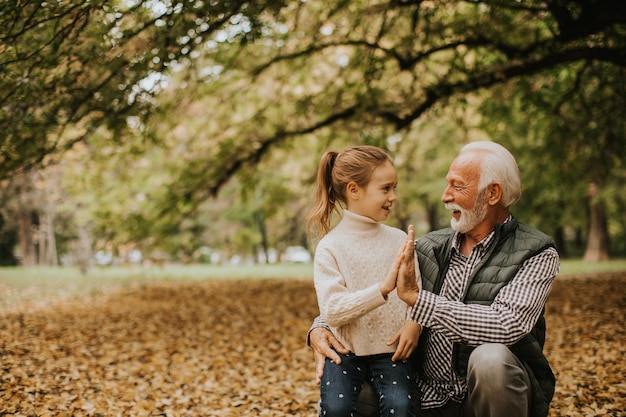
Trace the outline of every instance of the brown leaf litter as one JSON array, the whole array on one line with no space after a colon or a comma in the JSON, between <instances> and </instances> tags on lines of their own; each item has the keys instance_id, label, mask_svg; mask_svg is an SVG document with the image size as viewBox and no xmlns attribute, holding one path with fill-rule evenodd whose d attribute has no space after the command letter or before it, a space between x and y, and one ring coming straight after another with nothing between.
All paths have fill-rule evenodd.
<instances>
[{"instance_id":1,"label":"brown leaf litter","mask_svg":"<svg viewBox=\"0 0 626 417\"><path fill-rule=\"evenodd\" d=\"M169 417L214 416L315 416L319 390L314 380L314 365L310 351L305 345L305 335L318 310L312 282L307 280L221 280L217 281L173 281L141 283L130 287L49 301L44 305L24 301L0 313L0 416L165 416ZM552 291L546 313L548 328L547 354L557 375L557 390L551 408L551 416L625 416L626 400L625 366L626 273L612 273L595 276L559 277Z\"/></svg>"}]
</instances>

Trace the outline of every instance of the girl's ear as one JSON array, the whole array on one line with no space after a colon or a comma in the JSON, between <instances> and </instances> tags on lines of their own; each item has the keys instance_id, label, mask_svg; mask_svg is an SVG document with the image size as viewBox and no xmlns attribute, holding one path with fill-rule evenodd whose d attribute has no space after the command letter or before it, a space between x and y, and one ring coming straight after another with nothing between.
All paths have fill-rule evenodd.
<instances>
[{"instance_id":1,"label":"girl's ear","mask_svg":"<svg viewBox=\"0 0 626 417\"><path fill-rule=\"evenodd\" d=\"M347 185L346 187L347 197L350 198L355 199L359 197L359 193L360 189L358 185L354 181L350 181Z\"/></svg>"}]
</instances>

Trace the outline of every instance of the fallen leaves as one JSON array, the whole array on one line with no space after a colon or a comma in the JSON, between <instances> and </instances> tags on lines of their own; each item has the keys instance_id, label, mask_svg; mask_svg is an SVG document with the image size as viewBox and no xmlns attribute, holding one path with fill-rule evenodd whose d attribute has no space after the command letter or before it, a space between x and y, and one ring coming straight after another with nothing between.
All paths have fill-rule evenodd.
<instances>
[{"instance_id":1,"label":"fallen leaves","mask_svg":"<svg viewBox=\"0 0 626 417\"><path fill-rule=\"evenodd\" d=\"M317 314L315 296L310 282L302 281L240 281L175 282L154 284L86 298L69 300L43 308L7 313L2 317L0 354L2 362L0 403L4 413L19 416L67 415L78 416L200 416L282 416L313 413L317 397L311 353L305 346L305 335L313 317Z\"/></svg>"},{"instance_id":2,"label":"fallen leaves","mask_svg":"<svg viewBox=\"0 0 626 417\"><path fill-rule=\"evenodd\" d=\"M225 280L221 281L179 281L138 284L132 287L38 304L23 302L0 314L0 415L27 416L168 416L315 416L318 397L312 356L305 344L306 333L317 310L312 282L303 280ZM547 354L557 374L557 390L551 409L551 416L625 416L626 404L624 329L626 310L626 274L608 274L595 277L558 278L551 295L546 314L548 325Z\"/></svg>"},{"instance_id":3,"label":"fallen leaves","mask_svg":"<svg viewBox=\"0 0 626 417\"><path fill-rule=\"evenodd\" d=\"M626 332L624 328L626 321L626 273L610 273L599 276L559 277L555 283L547 305L546 314L548 329L548 337L546 343L546 352L557 377L556 393L551 408L551 416L626 416L626 365L623 360L626 355Z\"/></svg>"}]
</instances>

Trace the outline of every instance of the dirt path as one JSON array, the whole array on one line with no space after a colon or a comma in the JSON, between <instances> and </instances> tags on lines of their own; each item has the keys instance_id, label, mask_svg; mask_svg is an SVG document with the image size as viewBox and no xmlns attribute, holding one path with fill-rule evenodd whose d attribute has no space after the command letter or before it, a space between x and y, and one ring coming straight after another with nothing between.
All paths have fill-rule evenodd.
<instances>
[{"instance_id":1,"label":"dirt path","mask_svg":"<svg viewBox=\"0 0 626 417\"><path fill-rule=\"evenodd\" d=\"M32 416L314 416L318 394L311 355L304 343L305 334L317 311L312 282L300 280L232 280L228 281L163 282L40 305L36 303L19 305L0 315L0 415ZM556 282L547 311L549 337L546 350L557 374L558 385L550 416L625 416L626 404L624 325L626 321L626 274L608 274L596 277L563 278Z\"/></svg>"}]
</instances>

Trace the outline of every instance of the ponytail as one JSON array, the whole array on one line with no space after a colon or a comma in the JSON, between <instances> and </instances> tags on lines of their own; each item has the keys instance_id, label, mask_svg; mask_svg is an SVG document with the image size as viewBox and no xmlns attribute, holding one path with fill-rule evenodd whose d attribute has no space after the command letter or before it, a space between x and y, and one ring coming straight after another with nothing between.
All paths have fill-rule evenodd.
<instances>
[{"instance_id":1,"label":"ponytail","mask_svg":"<svg viewBox=\"0 0 626 417\"><path fill-rule=\"evenodd\" d=\"M316 180L315 202L307 219L307 228L310 234L316 229L320 236L327 234L330 229L330 225L333 211L337 210L336 204L338 199L343 200L342 196L338 196L333 187L332 173L335 162L338 155L337 151L328 151L323 154L319 164Z\"/></svg>"}]
</instances>

